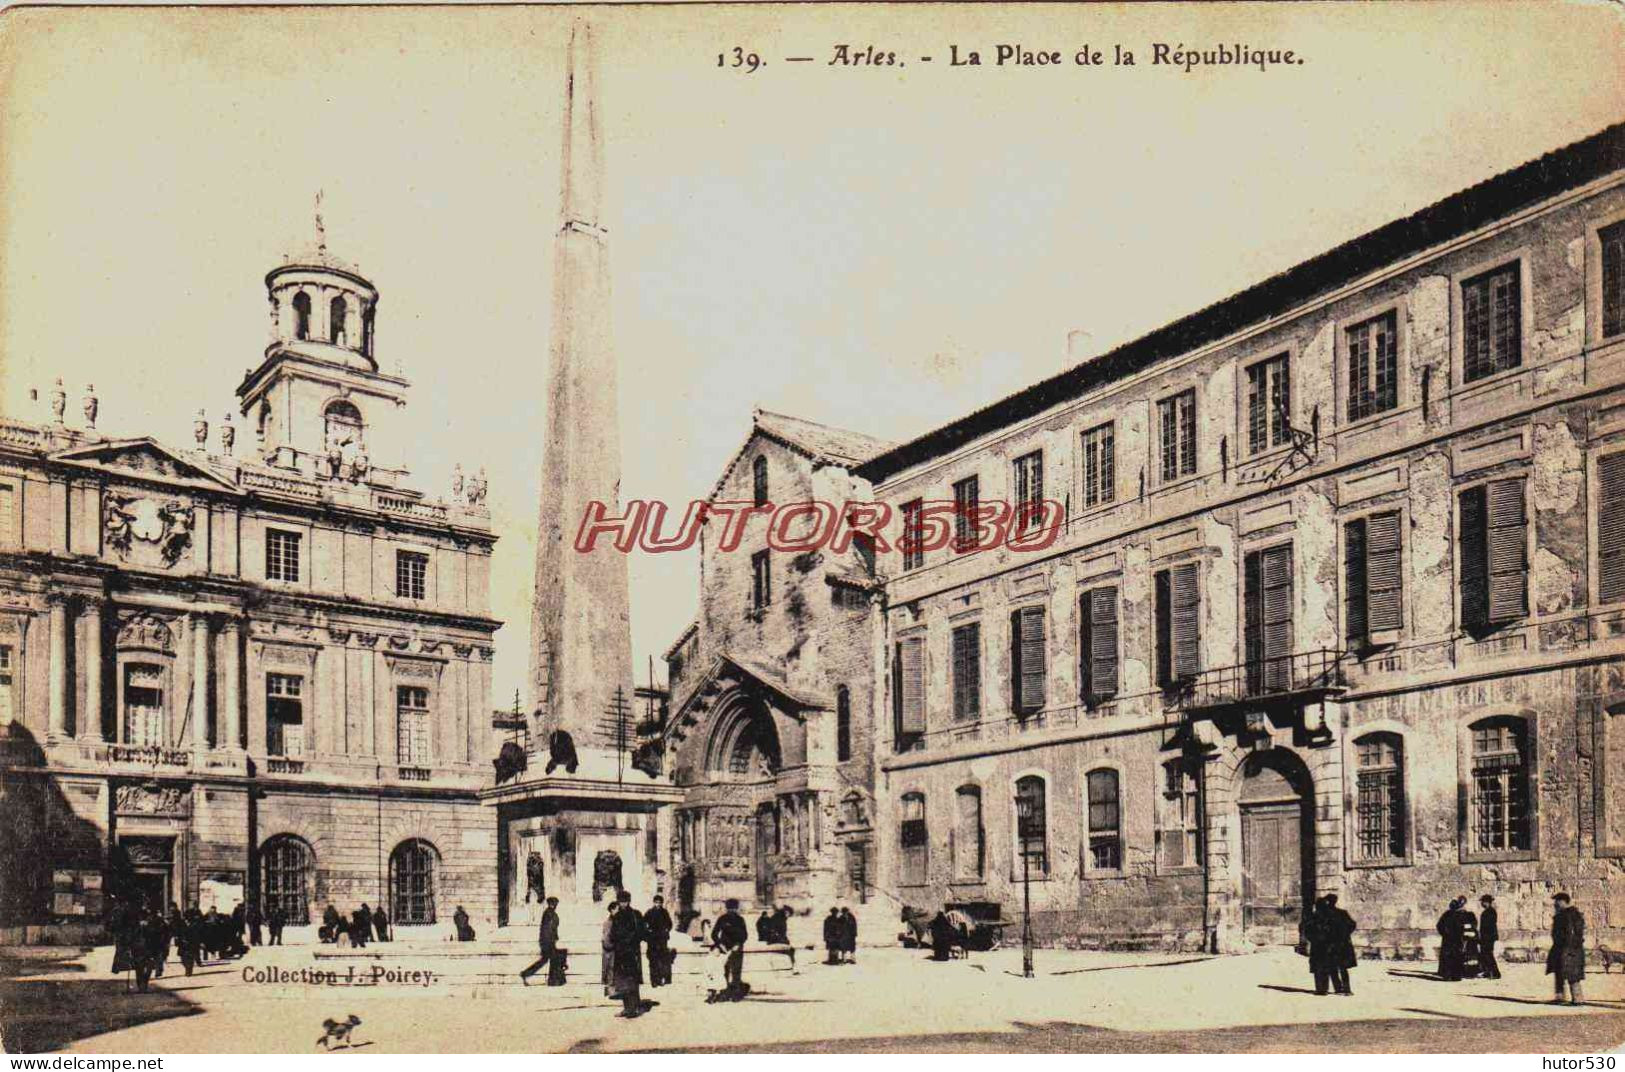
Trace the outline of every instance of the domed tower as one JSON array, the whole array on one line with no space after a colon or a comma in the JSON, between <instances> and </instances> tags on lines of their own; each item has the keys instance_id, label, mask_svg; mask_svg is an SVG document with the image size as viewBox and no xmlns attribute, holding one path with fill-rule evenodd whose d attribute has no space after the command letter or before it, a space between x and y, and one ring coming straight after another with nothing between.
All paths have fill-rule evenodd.
<instances>
[{"instance_id":1,"label":"domed tower","mask_svg":"<svg viewBox=\"0 0 1625 1072\"><path fill-rule=\"evenodd\" d=\"M250 371L237 390L241 412L255 436L260 457L268 463L320 477L360 482L369 479L383 449L393 453L400 443L391 433L408 381L381 372L374 354L374 327L378 293L373 284L356 271L328 256L321 242L314 255L296 258L266 275L273 338L259 367Z\"/></svg>"}]
</instances>

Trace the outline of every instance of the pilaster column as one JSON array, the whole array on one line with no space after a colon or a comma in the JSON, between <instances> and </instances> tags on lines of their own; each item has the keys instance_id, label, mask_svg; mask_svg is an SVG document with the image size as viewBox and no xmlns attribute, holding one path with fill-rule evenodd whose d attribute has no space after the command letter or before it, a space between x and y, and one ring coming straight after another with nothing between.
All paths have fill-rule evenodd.
<instances>
[{"instance_id":1,"label":"pilaster column","mask_svg":"<svg viewBox=\"0 0 1625 1072\"><path fill-rule=\"evenodd\" d=\"M231 750L240 750L242 746L241 639L241 623L236 617L230 617L223 622L221 633L221 640L223 647L223 685L221 703L222 740L216 746Z\"/></svg>"},{"instance_id":2,"label":"pilaster column","mask_svg":"<svg viewBox=\"0 0 1625 1072\"><path fill-rule=\"evenodd\" d=\"M47 595L49 614L49 678L48 682L49 740L59 740L68 737L68 674L69 612L65 596L53 593Z\"/></svg>"},{"instance_id":3,"label":"pilaster column","mask_svg":"<svg viewBox=\"0 0 1625 1072\"><path fill-rule=\"evenodd\" d=\"M102 637L103 623L103 600L92 598L83 601L82 612L85 624L85 644L82 663L86 681L84 711L81 724L76 727L80 739L99 742L105 741L103 700L104 674Z\"/></svg>"},{"instance_id":4,"label":"pilaster column","mask_svg":"<svg viewBox=\"0 0 1625 1072\"><path fill-rule=\"evenodd\" d=\"M208 700L208 687L210 671L210 629L207 615L201 613L192 615L192 654L193 658L191 716L189 720L189 739L182 743L182 747L189 747L195 752L207 746Z\"/></svg>"}]
</instances>

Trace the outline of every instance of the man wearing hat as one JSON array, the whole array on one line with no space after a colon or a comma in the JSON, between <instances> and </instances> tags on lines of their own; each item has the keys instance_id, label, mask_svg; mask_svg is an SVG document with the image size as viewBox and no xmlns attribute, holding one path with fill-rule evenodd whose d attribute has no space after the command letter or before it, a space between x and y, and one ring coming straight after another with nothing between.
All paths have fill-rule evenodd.
<instances>
[{"instance_id":1,"label":"man wearing hat","mask_svg":"<svg viewBox=\"0 0 1625 1072\"><path fill-rule=\"evenodd\" d=\"M1553 976L1555 991L1552 1004L1564 1003L1565 983L1568 987L1569 1005L1579 1005L1582 1001L1582 983L1585 973L1584 933L1585 921L1582 913L1573 906L1570 894L1561 891L1553 897L1554 912L1551 936L1552 944L1547 958L1546 973Z\"/></svg>"}]
</instances>

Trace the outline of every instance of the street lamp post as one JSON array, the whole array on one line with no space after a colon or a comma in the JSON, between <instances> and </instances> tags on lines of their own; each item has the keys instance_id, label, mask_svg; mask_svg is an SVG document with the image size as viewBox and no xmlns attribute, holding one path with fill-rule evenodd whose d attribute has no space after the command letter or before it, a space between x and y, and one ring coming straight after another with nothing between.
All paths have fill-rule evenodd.
<instances>
[{"instance_id":1,"label":"street lamp post","mask_svg":"<svg viewBox=\"0 0 1625 1072\"><path fill-rule=\"evenodd\" d=\"M1015 800L1018 823L1018 834L1023 862L1023 920L1022 937L1023 959L1023 978L1034 978L1033 953L1033 939L1031 925L1030 886L1030 858L1029 837L1034 804L1030 797L1018 793Z\"/></svg>"}]
</instances>

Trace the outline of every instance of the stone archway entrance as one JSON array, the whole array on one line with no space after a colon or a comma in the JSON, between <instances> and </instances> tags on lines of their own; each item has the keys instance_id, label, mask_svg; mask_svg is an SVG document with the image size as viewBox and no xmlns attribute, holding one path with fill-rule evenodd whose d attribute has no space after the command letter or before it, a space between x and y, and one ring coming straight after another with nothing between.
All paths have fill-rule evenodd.
<instances>
[{"instance_id":1,"label":"stone archway entrance","mask_svg":"<svg viewBox=\"0 0 1625 1072\"><path fill-rule=\"evenodd\" d=\"M1248 939L1259 944L1290 944L1296 942L1304 905L1315 897L1315 858L1312 778L1302 760L1288 749L1276 748L1250 755L1242 764L1239 796L1242 879L1242 924Z\"/></svg>"}]
</instances>

